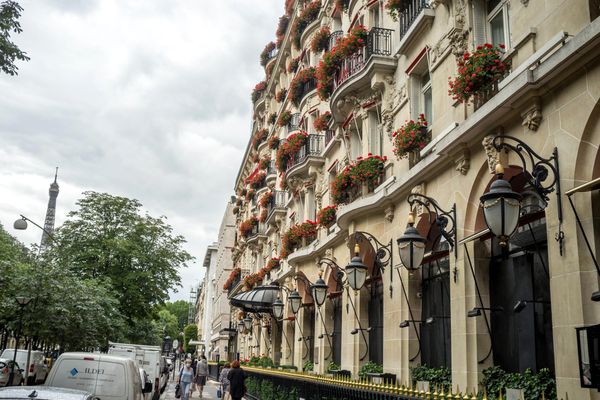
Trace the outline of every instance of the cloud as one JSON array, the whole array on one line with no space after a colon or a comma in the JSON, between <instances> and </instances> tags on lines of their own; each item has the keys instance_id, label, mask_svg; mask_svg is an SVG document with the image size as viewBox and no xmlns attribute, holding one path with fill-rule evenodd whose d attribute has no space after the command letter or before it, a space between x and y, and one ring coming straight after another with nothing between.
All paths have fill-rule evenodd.
<instances>
[{"instance_id":1,"label":"cloud","mask_svg":"<svg viewBox=\"0 0 600 400\"><path fill-rule=\"evenodd\" d=\"M12 232L12 222L21 213L41 223L44 219L48 188L56 165L60 165L57 225L61 223L84 190L95 190L139 199L152 215L165 215L177 233L184 235L188 241L186 248L198 260L180 274L185 288L173 298L187 298L190 286L197 283L203 274L201 267L206 247L216 239L225 204L233 190L234 182L250 133L251 107L249 96L254 83L263 79L264 73L257 61L264 44L273 39L278 18L283 12L283 0L263 0L256 2L241 0L198 1L186 0L77 0L23 0L22 34L13 38L31 58L31 62L19 64L19 77L0 76L0 189L3 199L0 209L0 222L25 243L39 242L40 234L31 228L26 231Z\"/></svg>"}]
</instances>

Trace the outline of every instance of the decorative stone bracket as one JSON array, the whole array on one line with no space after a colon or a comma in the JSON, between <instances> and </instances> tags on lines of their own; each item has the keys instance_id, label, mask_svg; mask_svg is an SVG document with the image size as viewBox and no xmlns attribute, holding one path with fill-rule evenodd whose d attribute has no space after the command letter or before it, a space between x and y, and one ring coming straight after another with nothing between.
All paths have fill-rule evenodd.
<instances>
[{"instance_id":1,"label":"decorative stone bracket","mask_svg":"<svg viewBox=\"0 0 600 400\"><path fill-rule=\"evenodd\" d=\"M541 121L543 117L541 103L541 98L537 97L533 99L533 104L522 113L520 114L523 119L522 125L531 131L537 131L540 125Z\"/></svg>"}]
</instances>

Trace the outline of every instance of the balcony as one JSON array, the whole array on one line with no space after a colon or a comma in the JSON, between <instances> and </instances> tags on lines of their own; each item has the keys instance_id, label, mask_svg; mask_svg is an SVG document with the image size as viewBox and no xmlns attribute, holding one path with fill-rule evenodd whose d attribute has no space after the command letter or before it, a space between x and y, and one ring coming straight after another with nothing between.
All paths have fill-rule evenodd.
<instances>
[{"instance_id":1,"label":"balcony","mask_svg":"<svg viewBox=\"0 0 600 400\"><path fill-rule=\"evenodd\" d=\"M241 280L241 272L240 272L230 285L228 289L228 297L231 295L234 290L238 285Z\"/></svg>"},{"instance_id":2,"label":"balcony","mask_svg":"<svg viewBox=\"0 0 600 400\"><path fill-rule=\"evenodd\" d=\"M266 225L263 223L260 223L259 221L258 225L254 226L252 230L248 236L245 242L249 245L251 245L257 242L258 240L267 238L266 231Z\"/></svg>"},{"instance_id":3,"label":"balcony","mask_svg":"<svg viewBox=\"0 0 600 400\"><path fill-rule=\"evenodd\" d=\"M399 12L399 35L400 39L398 53L405 53L414 38L420 37L424 29L431 26L435 13L431 8L427 0L407 0L405 9Z\"/></svg>"},{"instance_id":4,"label":"balcony","mask_svg":"<svg viewBox=\"0 0 600 400\"><path fill-rule=\"evenodd\" d=\"M341 66L334 75L333 82L333 92L330 101L332 115L336 121L341 121L345 113L337 108L338 100L352 92L359 92L363 90L370 90L373 83L373 78L376 74L381 76L377 79L382 81L384 75L394 72L396 68L397 60L392 56L393 48L393 39L394 30L381 28L372 28L369 32L367 38L367 44L358 52L344 60Z\"/></svg>"},{"instance_id":5,"label":"balcony","mask_svg":"<svg viewBox=\"0 0 600 400\"><path fill-rule=\"evenodd\" d=\"M300 113L293 113L290 121L287 127L287 133L288 135L295 131L300 130Z\"/></svg>"},{"instance_id":6,"label":"balcony","mask_svg":"<svg viewBox=\"0 0 600 400\"><path fill-rule=\"evenodd\" d=\"M330 50L334 47L338 40L344 36L344 31L340 30L332 32L330 36L328 49Z\"/></svg>"},{"instance_id":7,"label":"balcony","mask_svg":"<svg viewBox=\"0 0 600 400\"><path fill-rule=\"evenodd\" d=\"M268 167L267 166L266 175L266 183L268 187L272 183L276 182L277 176L277 172L275 164L275 160L271 160Z\"/></svg>"},{"instance_id":8,"label":"balcony","mask_svg":"<svg viewBox=\"0 0 600 400\"><path fill-rule=\"evenodd\" d=\"M316 89L317 85L316 79L311 79L303 84L301 87L300 94L299 109L302 109L303 105L303 103L308 94Z\"/></svg>"},{"instance_id":9,"label":"balcony","mask_svg":"<svg viewBox=\"0 0 600 400\"><path fill-rule=\"evenodd\" d=\"M321 167L324 163L324 159L321 155L324 145L324 136L322 135L310 134L306 142L300 149L288 162L286 169L286 178L290 179L295 176L305 176L311 174L310 167Z\"/></svg>"},{"instance_id":10,"label":"balcony","mask_svg":"<svg viewBox=\"0 0 600 400\"><path fill-rule=\"evenodd\" d=\"M287 191L274 191L273 196L267 208L267 217L264 224L270 225L274 225L276 221L277 216L285 217L287 211L286 207L287 197Z\"/></svg>"},{"instance_id":11,"label":"balcony","mask_svg":"<svg viewBox=\"0 0 600 400\"><path fill-rule=\"evenodd\" d=\"M325 142L324 144L326 148L335 137L335 130L327 130L325 134Z\"/></svg>"},{"instance_id":12,"label":"balcony","mask_svg":"<svg viewBox=\"0 0 600 400\"><path fill-rule=\"evenodd\" d=\"M265 66L269 64L272 60L276 59L276 58L278 54L278 50L279 49L275 48L269 52L267 56L267 63Z\"/></svg>"}]
</instances>

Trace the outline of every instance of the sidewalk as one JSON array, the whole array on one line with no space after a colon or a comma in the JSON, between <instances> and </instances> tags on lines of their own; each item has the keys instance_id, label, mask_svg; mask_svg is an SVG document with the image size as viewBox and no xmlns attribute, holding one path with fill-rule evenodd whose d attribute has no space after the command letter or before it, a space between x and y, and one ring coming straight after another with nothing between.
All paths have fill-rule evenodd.
<instances>
[{"instance_id":1,"label":"sidewalk","mask_svg":"<svg viewBox=\"0 0 600 400\"><path fill-rule=\"evenodd\" d=\"M206 386L204 388L203 395L202 399L209 400L217 400L217 390L219 386L217 382L209 379ZM175 381L170 381L164 393L161 397L161 400L175 400L175 388L176 384ZM194 391L192 395L188 398L193 399L200 399L198 391Z\"/></svg>"}]
</instances>

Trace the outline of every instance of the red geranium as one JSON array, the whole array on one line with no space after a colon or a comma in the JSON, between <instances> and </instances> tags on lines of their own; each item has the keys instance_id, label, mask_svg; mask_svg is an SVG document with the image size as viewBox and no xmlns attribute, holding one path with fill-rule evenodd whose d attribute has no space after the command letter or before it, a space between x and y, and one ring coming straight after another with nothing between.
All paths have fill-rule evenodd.
<instances>
[{"instance_id":1,"label":"red geranium","mask_svg":"<svg viewBox=\"0 0 600 400\"><path fill-rule=\"evenodd\" d=\"M286 170L288 161L295 155L306 142L308 138L308 134L304 131L300 131L289 136L285 142L279 146L276 155L276 166L279 172L285 172Z\"/></svg>"},{"instance_id":2,"label":"red geranium","mask_svg":"<svg viewBox=\"0 0 600 400\"><path fill-rule=\"evenodd\" d=\"M427 122L423 113L419 117L416 121L412 120L408 121L400 128L392 134L394 147L394 154L400 159L407 157L409 153L423 149L429 142L429 137L427 131Z\"/></svg>"},{"instance_id":3,"label":"red geranium","mask_svg":"<svg viewBox=\"0 0 600 400\"><path fill-rule=\"evenodd\" d=\"M261 53L260 56L260 64L261 66L265 66L268 62L270 59L271 52L276 48L276 44L273 42L269 42L265 47Z\"/></svg>"},{"instance_id":4,"label":"red geranium","mask_svg":"<svg viewBox=\"0 0 600 400\"><path fill-rule=\"evenodd\" d=\"M330 120L331 122L331 112L327 111L316 118L313 125L316 131L318 132L322 132L326 130L329 126Z\"/></svg>"},{"instance_id":5,"label":"red geranium","mask_svg":"<svg viewBox=\"0 0 600 400\"><path fill-rule=\"evenodd\" d=\"M258 219L254 216L252 216L252 217L242 222L239 227L240 235L245 238L249 235L254 227L258 225Z\"/></svg>"},{"instance_id":6,"label":"red geranium","mask_svg":"<svg viewBox=\"0 0 600 400\"><path fill-rule=\"evenodd\" d=\"M286 110L281 113L277 122L278 126L280 127L284 127L288 125L291 120L292 116L291 112Z\"/></svg>"},{"instance_id":7,"label":"red geranium","mask_svg":"<svg viewBox=\"0 0 600 400\"><path fill-rule=\"evenodd\" d=\"M350 164L340 173L336 177L331 185L331 198L335 205L344 204L353 201L363 183L372 189L377 185L385 174L385 163L388 157L375 156L369 153L367 158L359 157L356 162Z\"/></svg>"},{"instance_id":8,"label":"red geranium","mask_svg":"<svg viewBox=\"0 0 600 400\"><path fill-rule=\"evenodd\" d=\"M262 81L257 84L256 84L251 96L253 104L254 103L260 98L260 97L266 88L267 87L267 83L266 81Z\"/></svg>"},{"instance_id":9,"label":"red geranium","mask_svg":"<svg viewBox=\"0 0 600 400\"><path fill-rule=\"evenodd\" d=\"M320 9L321 5L320 0L315 0L304 7L300 14L294 21L291 28L291 38L294 45L296 49L300 49L300 38L302 34L308 25L314 21L315 21L318 16Z\"/></svg>"},{"instance_id":10,"label":"red geranium","mask_svg":"<svg viewBox=\"0 0 600 400\"><path fill-rule=\"evenodd\" d=\"M311 50L315 53L322 51L324 51L328 49L329 42L331 35L330 29L326 26L322 26L320 30L315 33L312 39L311 44Z\"/></svg>"},{"instance_id":11,"label":"red geranium","mask_svg":"<svg viewBox=\"0 0 600 400\"><path fill-rule=\"evenodd\" d=\"M312 241L317 237L317 223L310 220L304 222L293 226L287 231L286 231L282 237L282 250L281 257L285 258L301 244L303 238L308 243Z\"/></svg>"},{"instance_id":12,"label":"red geranium","mask_svg":"<svg viewBox=\"0 0 600 400\"><path fill-rule=\"evenodd\" d=\"M268 147L272 150L276 150L279 146L280 141L279 137L275 136L273 136L269 139L268 143Z\"/></svg>"},{"instance_id":13,"label":"red geranium","mask_svg":"<svg viewBox=\"0 0 600 400\"><path fill-rule=\"evenodd\" d=\"M268 135L268 130L266 129L261 129L257 131L256 132L252 141L252 147L256 150L262 142L264 142Z\"/></svg>"},{"instance_id":14,"label":"red geranium","mask_svg":"<svg viewBox=\"0 0 600 400\"><path fill-rule=\"evenodd\" d=\"M305 93L303 93L303 88L305 84L311 81L315 81L315 70L313 67L309 67L302 70L297 73L290 84L289 93L289 97L296 106L300 101Z\"/></svg>"},{"instance_id":15,"label":"red geranium","mask_svg":"<svg viewBox=\"0 0 600 400\"><path fill-rule=\"evenodd\" d=\"M287 92L288 91L284 88L283 88L277 92L275 96L275 100L278 102L283 102L286 96Z\"/></svg>"},{"instance_id":16,"label":"red geranium","mask_svg":"<svg viewBox=\"0 0 600 400\"><path fill-rule=\"evenodd\" d=\"M336 222L336 206L327 206L319 211L317 215L317 222L321 227L328 228Z\"/></svg>"}]
</instances>

